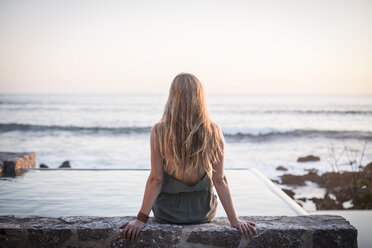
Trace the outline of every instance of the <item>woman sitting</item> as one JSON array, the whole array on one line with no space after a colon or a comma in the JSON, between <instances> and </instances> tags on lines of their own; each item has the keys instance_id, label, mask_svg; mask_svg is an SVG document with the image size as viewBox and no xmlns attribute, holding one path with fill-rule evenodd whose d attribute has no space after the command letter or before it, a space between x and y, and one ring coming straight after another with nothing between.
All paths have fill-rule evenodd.
<instances>
[{"instance_id":1,"label":"woman sitting","mask_svg":"<svg viewBox=\"0 0 372 248\"><path fill-rule=\"evenodd\" d=\"M212 221L216 214L217 198L213 190L213 186L215 187L231 226L236 228L247 238L257 234L254 223L238 219L235 211L227 179L224 173L224 138L220 127L209 119L204 93L201 83L193 74L181 73L175 77L171 85L168 98L162 118L151 130L150 138L151 156L151 171L147 181L141 209L135 220L123 224L120 228L124 228L123 233L124 239L133 241L138 235L149 217L150 210L152 210L156 221L162 223L189 224L206 223Z\"/></svg>"}]
</instances>

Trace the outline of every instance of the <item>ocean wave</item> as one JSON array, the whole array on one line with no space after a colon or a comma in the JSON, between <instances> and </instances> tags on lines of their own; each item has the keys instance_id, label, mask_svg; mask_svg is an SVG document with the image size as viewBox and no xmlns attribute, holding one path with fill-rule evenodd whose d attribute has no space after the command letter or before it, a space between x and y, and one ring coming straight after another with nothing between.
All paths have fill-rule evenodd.
<instances>
[{"instance_id":1,"label":"ocean wave","mask_svg":"<svg viewBox=\"0 0 372 248\"><path fill-rule=\"evenodd\" d=\"M240 127L223 127L222 129L225 136L253 136L268 135L276 133L286 133L291 132L296 130L294 129L289 129L291 128L286 129L282 129L266 127L260 128Z\"/></svg>"},{"instance_id":2,"label":"ocean wave","mask_svg":"<svg viewBox=\"0 0 372 248\"><path fill-rule=\"evenodd\" d=\"M282 129L266 128L261 129L251 129L250 131L246 129L228 129L223 131L226 138L233 141L250 140L255 141L285 138L283 139L292 138L317 138L346 139L355 139L372 140L372 132L368 131L342 130L328 130L306 129Z\"/></svg>"},{"instance_id":3,"label":"ocean wave","mask_svg":"<svg viewBox=\"0 0 372 248\"><path fill-rule=\"evenodd\" d=\"M279 113L285 113L304 114L324 114L328 115L332 114L341 115L368 115L372 114L372 111L356 110L280 110ZM271 111L274 112L276 111Z\"/></svg>"},{"instance_id":4,"label":"ocean wave","mask_svg":"<svg viewBox=\"0 0 372 248\"><path fill-rule=\"evenodd\" d=\"M42 131L66 131L82 133L99 133L103 132L107 133L116 134L143 133L147 133L151 131L151 127L96 127L98 126L92 127L70 126L46 125L35 125L29 124L7 123L0 123L0 132L19 131L34 131L38 132Z\"/></svg>"},{"instance_id":5,"label":"ocean wave","mask_svg":"<svg viewBox=\"0 0 372 248\"><path fill-rule=\"evenodd\" d=\"M289 129L267 128L228 128L222 128L225 138L231 141L242 141L246 140L257 141L281 138L299 138L303 137L309 138L318 137L340 139L361 139L372 140L372 132L368 131L338 130L328 130L306 129L295 129L287 128ZM138 127L140 126L116 127L96 127L69 126L47 125L37 125L13 123L0 123L0 132L9 132L13 131L26 132L44 132L44 133L57 131L66 132L70 132L80 134L101 134L108 135L131 134L145 134L150 132L151 128L150 126Z\"/></svg>"},{"instance_id":6,"label":"ocean wave","mask_svg":"<svg viewBox=\"0 0 372 248\"><path fill-rule=\"evenodd\" d=\"M237 109L233 110L229 110L230 114L232 112L242 114L281 114L310 115L372 115L372 111L364 110L295 110L297 109L289 110L244 110Z\"/></svg>"}]
</instances>

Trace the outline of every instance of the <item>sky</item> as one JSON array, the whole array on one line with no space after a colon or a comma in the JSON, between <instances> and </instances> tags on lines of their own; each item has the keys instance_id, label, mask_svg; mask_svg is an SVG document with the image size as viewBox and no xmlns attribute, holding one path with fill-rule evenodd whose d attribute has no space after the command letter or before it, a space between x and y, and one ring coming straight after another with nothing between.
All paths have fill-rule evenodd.
<instances>
[{"instance_id":1,"label":"sky","mask_svg":"<svg viewBox=\"0 0 372 248\"><path fill-rule=\"evenodd\" d=\"M303 1L299 0L221 1L190 0L184 1L93 1L70 0L57 1L1 0L0 5L0 93L167 93L173 78L180 72L190 72L200 79L207 93L223 93L312 94L372 94L372 0L319 0Z\"/></svg>"}]
</instances>

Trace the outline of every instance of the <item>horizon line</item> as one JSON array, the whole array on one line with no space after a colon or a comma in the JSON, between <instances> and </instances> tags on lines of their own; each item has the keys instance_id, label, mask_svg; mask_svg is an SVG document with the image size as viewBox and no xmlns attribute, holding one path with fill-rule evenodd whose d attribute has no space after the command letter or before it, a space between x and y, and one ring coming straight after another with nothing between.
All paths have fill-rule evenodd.
<instances>
[{"instance_id":1,"label":"horizon line","mask_svg":"<svg viewBox=\"0 0 372 248\"><path fill-rule=\"evenodd\" d=\"M0 92L0 95L169 95L168 91L163 93L157 92L151 93L153 92L101 92L103 93L97 92L22 92L18 93L12 92ZM249 92L245 93L239 92L230 92L226 93L216 92L210 92L212 93L205 92L206 95L292 95L290 96L299 95L319 95L344 96L342 95L351 96L372 96L372 93L327 93L323 92L319 93L308 93L304 92L294 93L279 93L267 92L263 93L257 92Z\"/></svg>"}]
</instances>

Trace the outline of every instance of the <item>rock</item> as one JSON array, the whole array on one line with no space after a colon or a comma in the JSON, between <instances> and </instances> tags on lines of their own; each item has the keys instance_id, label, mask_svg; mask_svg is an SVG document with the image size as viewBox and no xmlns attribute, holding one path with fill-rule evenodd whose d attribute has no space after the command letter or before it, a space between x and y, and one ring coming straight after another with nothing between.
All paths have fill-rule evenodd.
<instances>
[{"instance_id":1,"label":"rock","mask_svg":"<svg viewBox=\"0 0 372 248\"><path fill-rule=\"evenodd\" d=\"M276 169L276 170L281 171L287 171L288 169L283 166L278 166Z\"/></svg>"},{"instance_id":2,"label":"rock","mask_svg":"<svg viewBox=\"0 0 372 248\"><path fill-rule=\"evenodd\" d=\"M112 217L80 216L65 216L57 218L40 216L0 215L0 247L93 247L107 248L130 247L247 247L275 247L279 248L290 247L357 247L357 230L350 223L340 216L324 215L290 216L240 216L241 219L255 222L259 233L252 240L243 238L237 229L230 226L226 217L217 217L211 223L187 225L160 224L151 217L134 242L123 240L120 225L135 218L134 216L123 217L119 216Z\"/></svg>"},{"instance_id":3,"label":"rock","mask_svg":"<svg viewBox=\"0 0 372 248\"><path fill-rule=\"evenodd\" d=\"M328 188L343 187L341 188L352 187L353 185L353 178L357 176L357 174L353 172L347 172L349 171L340 173L336 172L327 172L323 174L322 174L321 178L322 184L323 185Z\"/></svg>"},{"instance_id":4,"label":"rock","mask_svg":"<svg viewBox=\"0 0 372 248\"><path fill-rule=\"evenodd\" d=\"M318 183L318 184L321 183L321 177L316 173L312 172L308 172L308 174L303 175L299 175L285 174L281 176L282 184L291 185L297 185L301 186L305 185L305 181L310 181Z\"/></svg>"},{"instance_id":5,"label":"rock","mask_svg":"<svg viewBox=\"0 0 372 248\"><path fill-rule=\"evenodd\" d=\"M280 184L280 182L279 181L275 179L271 179L272 182L276 184Z\"/></svg>"},{"instance_id":6,"label":"rock","mask_svg":"<svg viewBox=\"0 0 372 248\"><path fill-rule=\"evenodd\" d=\"M71 168L70 163L69 161L65 161L62 163L63 164L58 167L60 168Z\"/></svg>"},{"instance_id":7,"label":"rock","mask_svg":"<svg viewBox=\"0 0 372 248\"><path fill-rule=\"evenodd\" d=\"M44 164L40 164L39 167L40 168L50 168L48 166Z\"/></svg>"},{"instance_id":8,"label":"rock","mask_svg":"<svg viewBox=\"0 0 372 248\"><path fill-rule=\"evenodd\" d=\"M304 186L305 184L304 179L302 178L303 176L294 175L290 174L285 174L281 176L282 184L289 185L295 185Z\"/></svg>"},{"instance_id":9,"label":"rock","mask_svg":"<svg viewBox=\"0 0 372 248\"><path fill-rule=\"evenodd\" d=\"M297 160L297 162L305 162L314 161L318 161L321 159L318 157L313 155L309 155L304 157L299 157Z\"/></svg>"},{"instance_id":10,"label":"rock","mask_svg":"<svg viewBox=\"0 0 372 248\"><path fill-rule=\"evenodd\" d=\"M344 209L343 204L345 202L351 202L352 206L351 209L372 209L372 163L369 163L362 171L328 172L318 175L318 171L313 169L308 170L308 173L304 175L299 175L285 174L281 176L281 183L287 185L291 185L304 186L306 181L316 182L320 187L324 188L326 192L324 198L308 198L315 203L317 210Z\"/></svg>"},{"instance_id":11,"label":"rock","mask_svg":"<svg viewBox=\"0 0 372 248\"><path fill-rule=\"evenodd\" d=\"M326 210L333 209L342 210L343 208L342 204L336 201L331 199L331 198L327 196L324 198L312 198L308 199L314 202L316 206L316 210Z\"/></svg>"},{"instance_id":12,"label":"rock","mask_svg":"<svg viewBox=\"0 0 372 248\"><path fill-rule=\"evenodd\" d=\"M296 203L302 207L303 207L303 206L302 202L299 201L295 201Z\"/></svg>"},{"instance_id":13,"label":"rock","mask_svg":"<svg viewBox=\"0 0 372 248\"><path fill-rule=\"evenodd\" d=\"M295 193L291 190L287 189L282 189L285 193L293 199L294 199L294 197Z\"/></svg>"}]
</instances>

